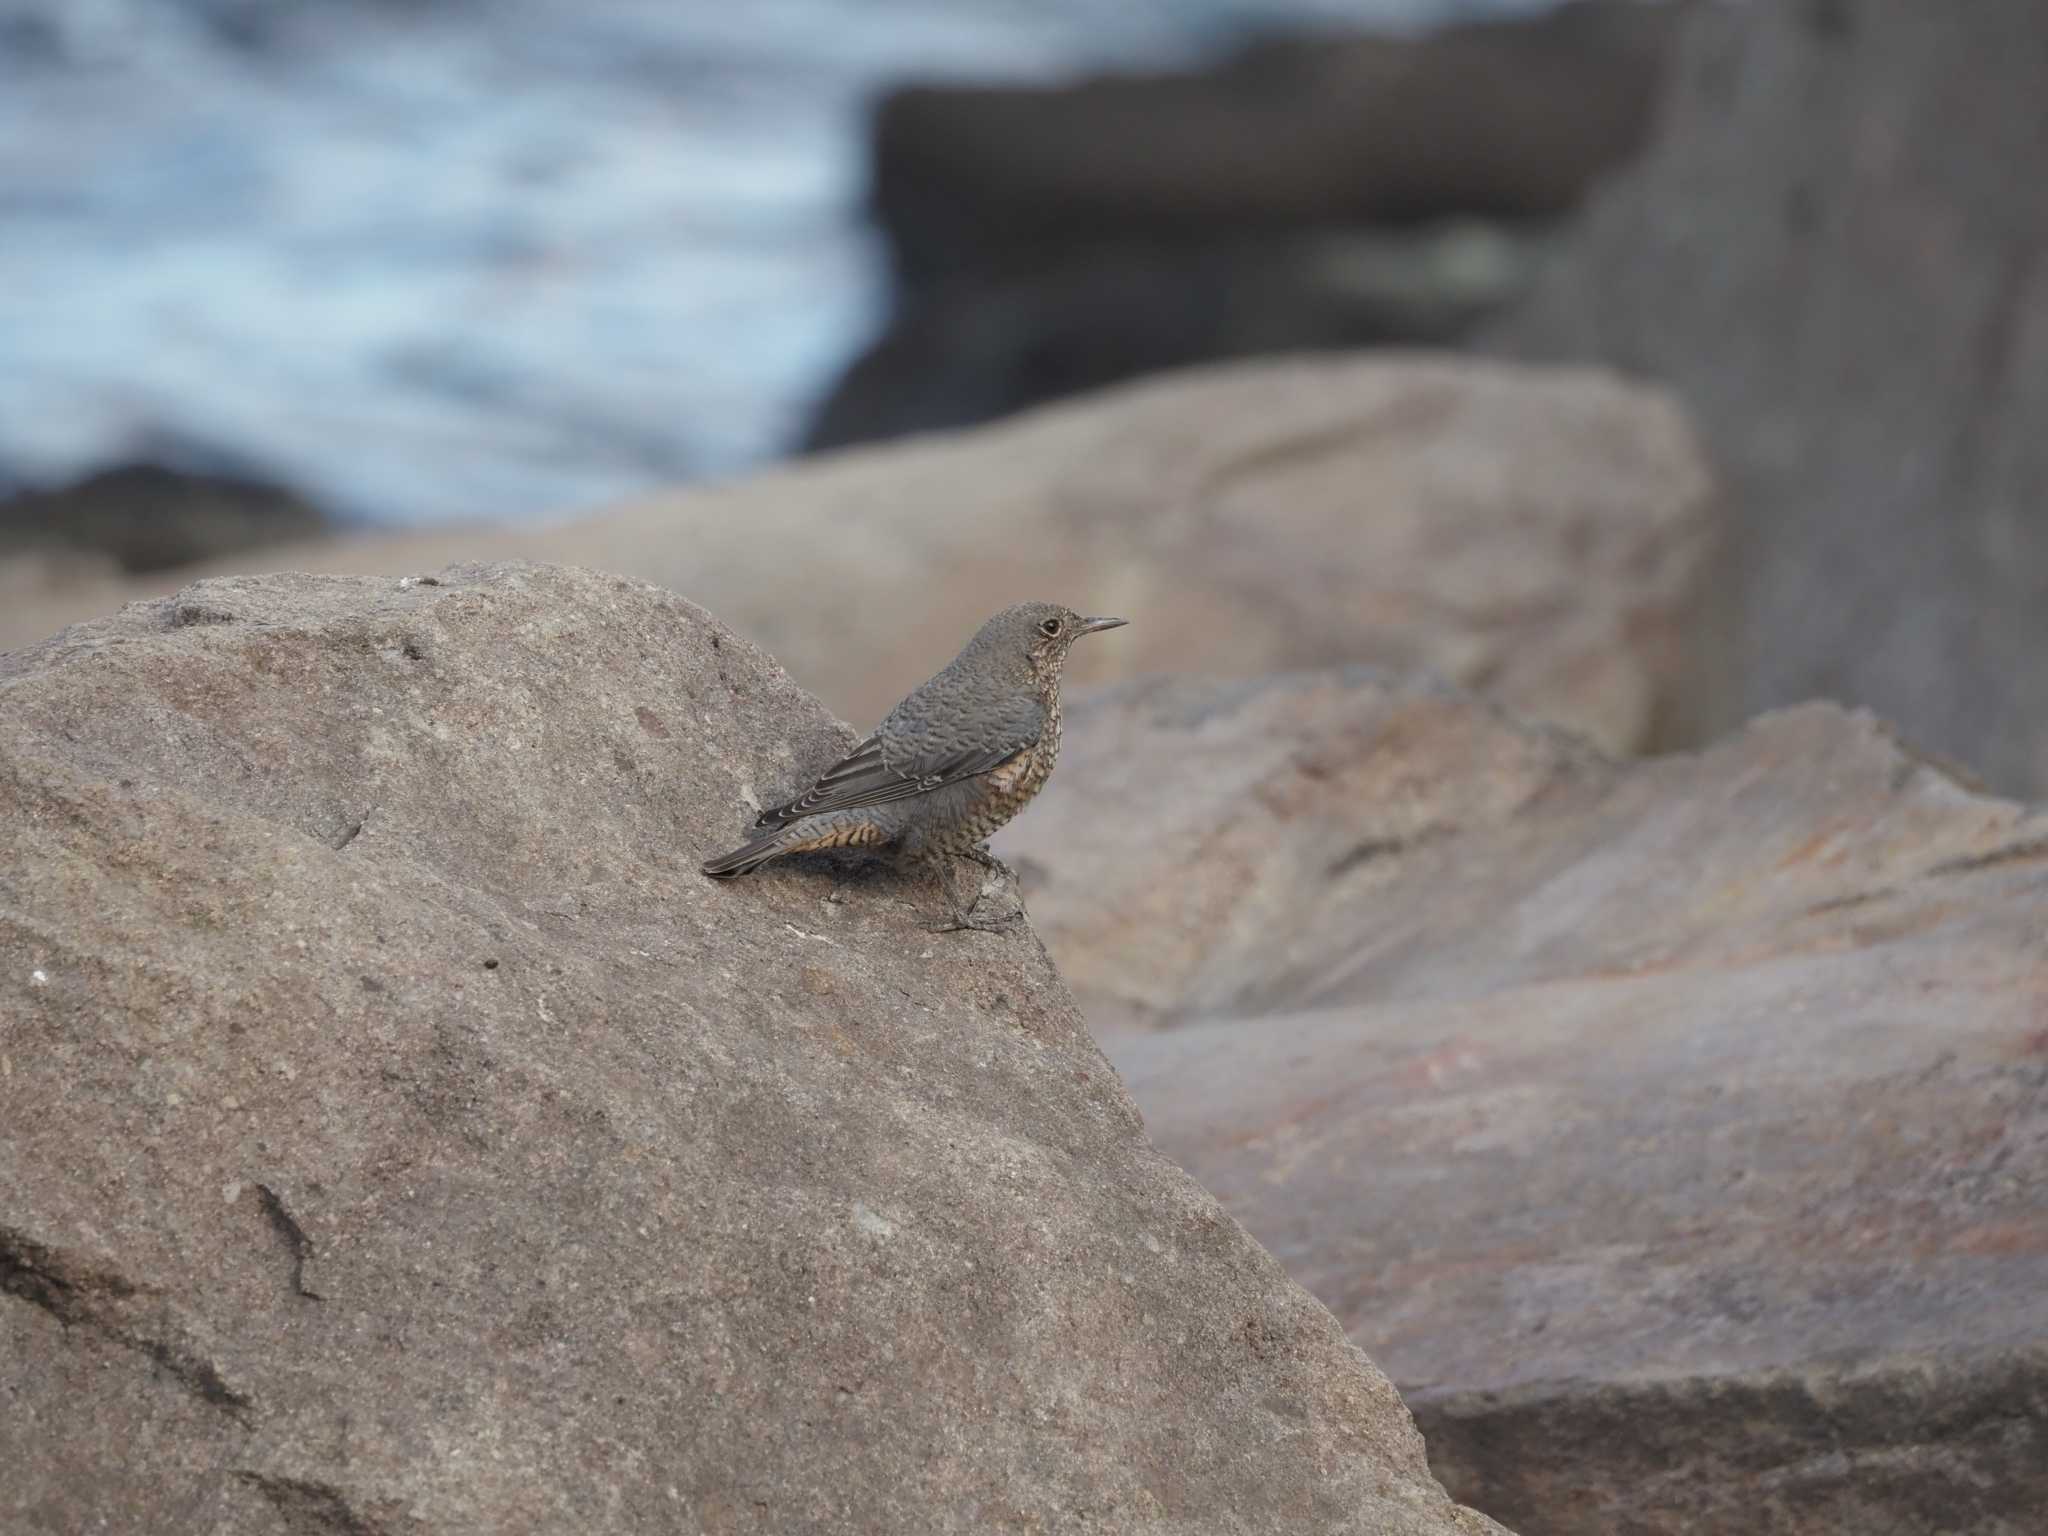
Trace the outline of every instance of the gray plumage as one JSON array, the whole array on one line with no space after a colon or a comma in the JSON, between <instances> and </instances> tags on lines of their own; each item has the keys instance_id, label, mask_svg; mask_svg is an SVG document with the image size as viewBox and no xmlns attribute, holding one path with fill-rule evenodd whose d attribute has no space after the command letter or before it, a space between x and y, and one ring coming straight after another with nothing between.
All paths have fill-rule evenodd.
<instances>
[{"instance_id":1,"label":"gray plumage","mask_svg":"<svg viewBox=\"0 0 2048 1536\"><path fill-rule=\"evenodd\" d=\"M1006 609L989 620L950 664L900 702L873 733L801 795L759 814L755 836L738 850L703 865L704 874L722 878L741 876L784 854L836 847L892 846L905 858L934 862L957 856L989 861L977 846L1030 802L1052 772L1061 738L1059 682L1067 652L1080 636L1121 625L1122 619L1085 618L1055 604L1025 603Z\"/></svg>"}]
</instances>

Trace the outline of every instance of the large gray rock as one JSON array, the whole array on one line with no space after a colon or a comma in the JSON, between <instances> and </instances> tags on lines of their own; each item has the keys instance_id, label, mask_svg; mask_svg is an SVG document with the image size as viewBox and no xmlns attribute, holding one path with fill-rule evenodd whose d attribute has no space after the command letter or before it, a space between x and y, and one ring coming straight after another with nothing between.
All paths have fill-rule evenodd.
<instances>
[{"instance_id":1,"label":"large gray rock","mask_svg":"<svg viewBox=\"0 0 2048 1536\"><path fill-rule=\"evenodd\" d=\"M2048 812L1985 796L1908 751L1869 717L1815 705L1767 717L1704 753L1624 766L1439 687L1327 672L1228 688L1189 682L1126 687L1074 703L1061 794L1019 820L1002 840L1027 873L1033 918L1094 1019L1149 1025L1107 1039L1153 1134L1330 1306L1410 1397L1446 1484L1525 1532L1831 1536L1842 1531L2034 1532L2048 1493Z\"/></svg>"},{"instance_id":2,"label":"large gray rock","mask_svg":"<svg viewBox=\"0 0 2048 1536\"><path fill-rule=\"evenodd\" d=\"M574 571L495 565L418 581L273 576L204 583L0 661L0 1530L445 1532L1050 1530L1473 1533L1499 1529L1445 1498L1400 1400L1333 1321L1189 1179L1154 1151L1031 931L938 937L919 930L931 895L893 877L787 872L729 888L701 879L696 861L851 737L762 654L696 607L648 586Z\"/></svg>"},{"instance_id":3,"label":"large gray rock","mask_svg":"<svg viewBox=\"0 0 2048 1536\"><path fill-rule=\"evenodd\" d=\"M1623 750L1685 737L1704 682L1694 659L1719 654L1700 637L1718 521L1711 483L1686 422L1667 400L1603 374L1410 357L1285 362L1196 372L1052 409L997 428L843 456L658 498L564 527L443 530L288 549L274 557L281 567L400 574L488 554L621 570L711 599L724 620L775 654L834 710L869 726L1002 605L1045 595L1136 620L1117 645L1078 652L1068 677L1078 682L1165 671L1247 676L1282 667L1360 660L1425 665ZM0 646L18 645L151 587L94 587L0 610Z\"/></svg>"},{"instance_id":4,"label":"large gray rock","mask_svg":"<svg viewBox=\"0 0 2048 1536\"><path fill-rule=\"evenodd\" d=\"M1740 626L1732 652L1741 686L1724 700L1723 726L1757 710L1823 695L1874 708L1929 745L1967 761L2008 792L2048 794L2048 242L2048 125L2048 9L2037 0L1931 5L1921 0L1811 0L1699 7L1677 69L1667 121L1653 151L1599 200L1584 232L1497 342L1523 357L1596 361L1673 385L1697 414L1729 491Z\"/></svg>"}]
</instances>

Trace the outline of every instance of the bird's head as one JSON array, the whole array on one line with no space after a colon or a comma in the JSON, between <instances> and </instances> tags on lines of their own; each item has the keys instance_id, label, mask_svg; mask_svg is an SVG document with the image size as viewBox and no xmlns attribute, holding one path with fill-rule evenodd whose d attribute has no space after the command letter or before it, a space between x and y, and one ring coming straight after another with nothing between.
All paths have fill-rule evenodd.
<instances>
[{"instance_id":1,"label":"bird's head","mask_svg":"<svg viewBox=\"0 0 2048 1536\"><path fill-rule=\"evenodd\" d=\"M990 620L979 638L990 642L1007 654L1026 657L1034 674L1046 683L1056 680L1071 645L1085 635L1125 625L1126 619L1107 617L1084 617L1065 607L1052 603L1032 602L1011 606Z\"/></svg>"}]
</instances>

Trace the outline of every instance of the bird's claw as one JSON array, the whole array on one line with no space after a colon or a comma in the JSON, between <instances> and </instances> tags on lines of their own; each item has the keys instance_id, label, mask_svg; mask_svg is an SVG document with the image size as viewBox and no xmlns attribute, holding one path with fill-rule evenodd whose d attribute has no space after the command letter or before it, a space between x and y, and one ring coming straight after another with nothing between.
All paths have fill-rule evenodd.
<instances>
[{"instance_id":1,"label":"bird's claw","mask_svg":"<svg viewBox=\"0 0 2048 1536\"><path fill-rule=\"evenodd\" d=\"M927 933L940 934L966 931L988 933L1004 933L1014 926L1021 914L994 920L978 920L970 916L958 917L921 925Z\"/></svg>"}]
</instances>

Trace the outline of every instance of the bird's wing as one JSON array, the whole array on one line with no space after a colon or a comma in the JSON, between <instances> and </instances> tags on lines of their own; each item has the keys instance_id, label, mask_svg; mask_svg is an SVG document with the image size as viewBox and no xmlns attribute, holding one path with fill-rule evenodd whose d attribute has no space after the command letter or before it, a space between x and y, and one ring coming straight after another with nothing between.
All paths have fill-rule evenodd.
<instances>
[{"instance_id":1,"label":"bird's wing","mask_svg":"<svg viewBox=\"0 0 2048 1536\"><path fill-rule=\"evenodd\" d=\"M756 821L756 828L781 826L809 816L903 800L996 769L1036 743L1043 729L1043 710L1035 699L1024 698L978 734L979 740L971 745L936 745L917 752L886 754L881 732L865 740L800 796L783 805L764 810Z\"/></svg>"}]
</instances>

